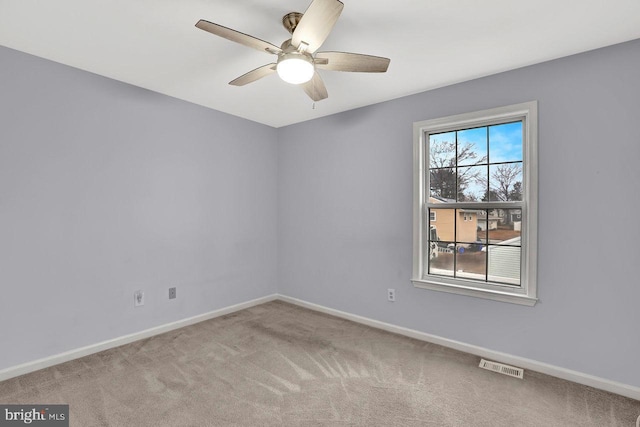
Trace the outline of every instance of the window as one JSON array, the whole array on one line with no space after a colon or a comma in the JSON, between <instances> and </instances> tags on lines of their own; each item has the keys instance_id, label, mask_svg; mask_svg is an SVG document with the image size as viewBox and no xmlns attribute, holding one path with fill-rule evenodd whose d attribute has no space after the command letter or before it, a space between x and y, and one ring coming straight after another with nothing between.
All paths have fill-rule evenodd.
<instances>
[{"instance_id":1,"label":"window","mask_svg":"<svg viewBox=\"0 0 640 427\"><path fill-rule=\"evenodd\" d=\"M537 101L504 107L414 123L414 252L412 281L416 287L455 293L533 306L536 300L537 210ZM438 223L428 225L437 216Z\"/></svg>"}]
</instances>

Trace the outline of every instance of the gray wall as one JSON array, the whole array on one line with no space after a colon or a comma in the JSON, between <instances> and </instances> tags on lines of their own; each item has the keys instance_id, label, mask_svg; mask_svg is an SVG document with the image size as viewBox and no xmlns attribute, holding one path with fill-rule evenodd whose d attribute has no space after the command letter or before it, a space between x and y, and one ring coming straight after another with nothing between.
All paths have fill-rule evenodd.
<instances>
[{"instance_id":1,"label":"gray wall","mask_svg":"<svg viewBox=\"0 0 640 427\"><path fill-rule=\"evenodd\" d=\"M640 83L640 40L411 96L281 129L279 135L279 293L347 312L640 387L640 280L637 273L640 262ZM539 302L534 308L414 288L410 284L412 255L412 122L522 102L539 100ZM396 303L386 302L386 288L396 288Z\"/></svg>"},{"instance_id":2,"label":"gray wall","mask_svg":"<svg viewBox=\"0 0 640 427\"><path fill-rule=\"evenodd\" d=\"M639 189L640 138L636 127L640 113L640 40L420 94L277 130L0 47L0 351L1 369L277 292L329 307L640 387L639 283L635 273L640 256ZM410 283L412 235L412 122L531 100L539 100L540 129L539 303L533 308L413 288ZM133 290L146 290L146 306L133 308ZM178 300L167 300L167 287L178 286ZM397 302L386 302L386 288L396 288Z\"/></svg>"},{"instance_id":3,"label":"gray wall","mask_svg":"<svg viewBox=\"0 0 640 427\"><path fill-rule=\"evenodd\" d=\"M0 47L0 369L275 293L277 289L277 203L277 130L58 64ZM133 307L133 291L145 290L146 306ZM177 285L178 299L168 301L168 287Z\"/></svg>"}]
</instances>

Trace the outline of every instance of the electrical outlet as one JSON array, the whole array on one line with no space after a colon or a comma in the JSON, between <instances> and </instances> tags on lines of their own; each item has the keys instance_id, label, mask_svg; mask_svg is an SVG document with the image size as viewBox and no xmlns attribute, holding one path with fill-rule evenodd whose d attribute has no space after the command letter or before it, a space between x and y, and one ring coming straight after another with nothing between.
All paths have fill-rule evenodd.
<instances>
[{"instance_id":1,"label":"electrical outlet","mask_svg":"<svg viewBox=\"0 0 640 427\"><path fill-rule=\"evenodd\" d=\"M169 288L169 299L175 299L176 297L176 287L171 287L173 288Z\"/></svg>"},{"instance_id":2,"label":"electrical outlet","mask_svg":"<svg viewBox=\"0 0 640 427\"><path fill-rule=\"evenodd\" d=\"M143 306L144 304L144 292L141 290L139 290L134 292L134 307Z\"/></svg>"},{"instance_id":3,"label":"electrical outlet","mask_svg":"<svg viewBox=\"0 0 640 427\"><path fill-rule=\"evenodd\" d=\"M395 300L395 289L388 289L388 301L394 302Z\"/></svg>"}]
</instances>

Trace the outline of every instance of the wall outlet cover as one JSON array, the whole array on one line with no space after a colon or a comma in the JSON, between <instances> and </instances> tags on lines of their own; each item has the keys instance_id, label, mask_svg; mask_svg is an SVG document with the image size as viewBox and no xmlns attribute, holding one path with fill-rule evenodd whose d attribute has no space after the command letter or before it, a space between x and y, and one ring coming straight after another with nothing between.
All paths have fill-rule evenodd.
<instances>
[{"instance_id":1,"label":"wall outlet cover","mask_svg":"<svg viewBox=\"0 0 640 427\"><path fill-rule=\"evenodd\" d=\"M388 289L388 301L394 302L395 300L395 289Z\"/></svg>"}]
</instances>

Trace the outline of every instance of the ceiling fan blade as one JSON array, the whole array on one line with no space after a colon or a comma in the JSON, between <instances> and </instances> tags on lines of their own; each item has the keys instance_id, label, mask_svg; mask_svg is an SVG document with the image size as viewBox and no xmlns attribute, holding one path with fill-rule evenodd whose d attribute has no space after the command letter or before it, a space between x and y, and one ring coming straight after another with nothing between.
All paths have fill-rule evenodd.
<instances>
[{"instance_id":1,"label":"ceiling fan blade","mask_svg":"<svg viewBox=\"0 0 640 427\"><path fill-rule=\"evenodd\" d=\"M316 68L336 71L359 72L386 72L390 63L390 59L381 57L354 53L338 52L320 52L315 56L316 60L320 59L321 61L316 61Z\"/></svg>"},{"instance_id":2,"label":"ceiling fan blade","mask_svg":"<svg viewBox=\"0 0 640 427\"><path fill-rule=\"evenodd\" d=\"M276 63L271 63L257 68L237 78L229 83L230 85L239 86L243 86L250 83L272 74L276 72Z\"/></svg>"},{"instance_id":3,"label":"ceiling fan blade","mask_svg":"<svg viewBox=\"0 0 640 427\"><path fill-rule=\"evenodd\" d=\"M338 0L313 0L309 6L292 34L292 45L299 49L302 42L307 45L305 51L311 53L315 52L322 44L328 36L340 15L344 6L342 2Z\"/></svg>"},{"instance_id":4,"label":"ceiling fan blade","mask_svg":"<svg viewBox=\"0 0 640 427\"><path fill-rule=\"evenodd\" d=\"M316 71L313 78L309 81L301 85L306 94L314 101L319 101L328 98L328 94L325 86L319 74Z\"/></svg>"},{"instance_id":5,"label":"ceiling fan blade","mask_svg":"<svg viewBox=\"0 0 640 427\"><path fill-rule=\"evenodd\" d=\"M257 38L217 24L204 20L199 20L196 25L196 27L213 34L231 41L262 51L266 51L267 53L278 54L282 52L280 48L272 44Z\"/></svg>"}]
</instances>

